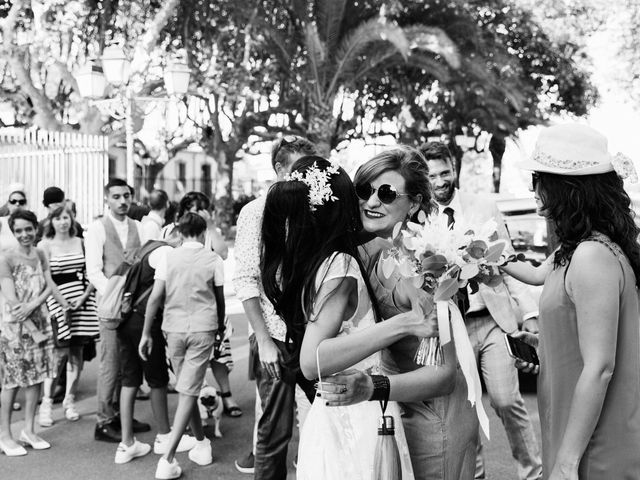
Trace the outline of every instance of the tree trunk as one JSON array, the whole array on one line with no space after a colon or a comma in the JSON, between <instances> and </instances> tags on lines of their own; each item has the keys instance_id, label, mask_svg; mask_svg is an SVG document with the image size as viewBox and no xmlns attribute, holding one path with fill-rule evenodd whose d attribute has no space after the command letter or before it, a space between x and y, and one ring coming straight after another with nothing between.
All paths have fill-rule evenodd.
<instances>
[{"instance_id":1,"label":"tree trunk","mask_svg":"<svg viewBox=\"0 0 640 480\"><path fill-rule=\"evenodd\" d=\"M506 146L506 142L504 137L497 134L493 134L489 143L489 150L492 156L493 162L493 169L492 173L493 181L493 190L495 193L499 193L501 180L501 171L502 161Z\"/></svg>"},{"instance_id":2,"label":"tree trunk","mask_svg":"<svg viewBox=\"0 0 640 480\"><path fill-rule=\"evenodd\" d=\"M332 141L336 125L336 119L334 118L332 108L325 105L317 104L312 101L310 104L310 113L309 124L307 130L307 138L314 143L320 154L328 158L331 152L333 146Z\"/></svg>"}]
</instances>

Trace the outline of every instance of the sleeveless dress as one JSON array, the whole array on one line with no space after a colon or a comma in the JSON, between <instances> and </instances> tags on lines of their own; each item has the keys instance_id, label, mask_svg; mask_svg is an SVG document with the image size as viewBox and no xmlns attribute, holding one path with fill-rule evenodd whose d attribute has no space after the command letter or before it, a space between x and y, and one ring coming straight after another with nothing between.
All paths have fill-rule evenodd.
<instances>
[{"instance_id":1,"label":"sleeveless dress","mask_svg":"<svg viewBox=\"0 0 640 480\"><path fill-rule=\"evenodd\" d=\"M373 478L373 469L378 423L382 414L379 402L363 402L355 405L340 407L327 407L325 402L319 397L312 405L301 431L298 454L297 479L302 480L369 480ZM376 323L366 286L357 263L354 258L345 254L337 254L324 261L316 277L316 286L331 279L349 277L356 279L358 287L358 307L353 316L342 324L337 336L348 335L360 329L369 327ZM402 467L402 480L410 480L414 478L408 449L397 402L389 402L385 415L392 415L395 419L395 436L399 449ZM377 352L348 368L374 374L381 374L381 353Z\"/></svg>"},{"instance_id":2,"label":"sleeveless dress","mask_svg":"<svg viewBox=\"0 0 640 480\"><path fill-rule=\"evenodd\" d=\"M35 342L24 322L5 321L12 319L12 315L5 309L0 320L0 376L3 388L27 387L38 384L54 375L55 362L51 338L52 334L47 310L43 302L29 317L38 331L45 335L49 339L40 343ZM22 303L26 303L37 297L44 290L46 283L40 257L31 261L14 255L9 258L9 262L17 298Z\"/></svg>"},{"instance_id":3,"label":"sleeveless dress","mask_svg":"<svg viewBox=\"0 0 640 480\"><path fill-rule=\"evenodd\" d=\"M87 288L88 282L86 278L85 257L83 253L71 253L51 257L49 261L52 278L62 295L68 301L72 301L82 296ZM56 318L59 324L70 320L68 327L70 329L72 345L81 345L99 336L99 326L94 293L93 292L80 308L71 312L70 317L65 318L64 312L52 295L47 300L47 306L52 317Z\"/></svg>"},{"instance_id":4,"label":"sleeveless dress","mask_svg":"<svg viewBox=\"0 0 640 480\"><path fill-rule=\"evenodd\" d=\"M621 267L620 274L623 286L620 295L617 342L614 372L608 386L603 406L594 432L582 457L579 467L579 479L584 480L640 480L640 327L636 278L627 258L618 246L602 234L596 234L586 240L602 243L614 254ZM548 274L540 300L540 343L539 347L540 371L538 382L538 400L542 438L543 478L548 478L555 461L567 424L574 391L583 366L578 337L576 308L565 287L565 278L568 265L554 269Z\"/></svg>"},{"instance_id":5,"label":"sleeveless dress","mask_svg":"<svg viewBox=\"0 0 640 480\"><path fill-rule=\"evenodd\" d=\"M474 478L479 425L476 411L467 398L467 385L462 371L458 365L454 390L451 394L433 398L420 402L399 402L402 414L402 419L416 480L470 480ZM383 369L386 374L397 374L412 371L423 367L413 360L421 340L416 337L405 337L382 351ZM369 250L371 262L368 268L370 272L370 280L383 318L388 319L409 309L396 306L391 291L383 286L376 275L375 265L381 252L373 252L375 241L364 247Z\"/></svg>"}]
</instances>

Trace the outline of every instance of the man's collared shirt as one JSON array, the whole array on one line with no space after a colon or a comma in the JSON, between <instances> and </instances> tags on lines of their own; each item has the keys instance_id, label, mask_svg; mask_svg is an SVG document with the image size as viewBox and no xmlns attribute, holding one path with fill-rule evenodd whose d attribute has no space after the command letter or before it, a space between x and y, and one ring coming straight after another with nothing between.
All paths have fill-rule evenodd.
<instances>
[{"instance_id":1,"label":"man's collared shirt","mask_svg":"<svg viewBox=\"0 0 640 480\"><path fill-rule=\"evenodd\" d=\"M271 337L280 341L285 341L286 335L286 325L280 316L276 314L274 307L266 295L262 285L260 269L261 235L262 221L266 199L264 196L250 202L242 209L238 218L235 248L235 256L236 262L233 282L236 294L241 302L253 298L259 298L260 305L267 329Z\"/></svg>"}]
</instances>

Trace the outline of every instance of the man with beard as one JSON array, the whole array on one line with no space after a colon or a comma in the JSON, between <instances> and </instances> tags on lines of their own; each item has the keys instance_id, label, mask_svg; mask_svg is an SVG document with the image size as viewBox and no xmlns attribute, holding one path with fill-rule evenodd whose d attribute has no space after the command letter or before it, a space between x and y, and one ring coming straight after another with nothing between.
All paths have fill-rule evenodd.
<instances>
[{"instance_id":1,"label":"man with beard","mask_svg":"<svg viewBox=\"0 0 640 480\"><path fill-rule=\"evenodd\" d=\"M96 289L98 304L107 286L108 278L112 276L123 261L132 260L136 251L144 241L140 223L127 217L132 200L131 189L123 179L114 178L107 183L104 190L106 202L109 208L103 217L96 220L89 226L85 238L86 262L87 278ZM119 369L119 349L116 330L108 328L100 321L100 334L99 369L97 391L98 400L97 423L94 436L96 440L117 443L121 442L120 421L118 413L119 385L118 379ZM133 420L133 431L137 433L151 430L149 425Z\"/></svg>"},{"instance_id":2,"label":"man with beard","mask_svg":"<svg viewBox=\"0 0 640 480\"><path fill-rule=\"evenodd\" d=\"M503 423L517 465L518 475L521 480L532 480L541 478L542 471L539 447L519 389L517 371L508 353L504 339L504 333L511 333L521 328L526 331L537 333L537 305L524 286L507 275L503 275L503 281L496 287L481 285L476 293L468 292L468 301L463 312L468 333L485 382L492 406ZM419 147L427 162L434 198L438 204L438 211L434 214L446 218L448 225L453 226L456 221L469 226L479 226L493 218L497 223L497 232L500 238L507 240L509 249L513 248L504 222L495 202L487 196L460 191L455 186L456 177L453 157L445 144L440 142L428 142ZM478 441L475 479L485 479L481 442Z\"/></svg>"}]
</instances>

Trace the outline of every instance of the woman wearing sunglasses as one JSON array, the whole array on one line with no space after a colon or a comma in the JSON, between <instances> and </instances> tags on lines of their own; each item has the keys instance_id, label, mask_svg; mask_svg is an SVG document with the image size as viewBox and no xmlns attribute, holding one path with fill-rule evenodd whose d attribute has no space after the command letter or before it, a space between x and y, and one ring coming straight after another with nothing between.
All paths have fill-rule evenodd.
<instances>
[{"instance_id":1,"label":"woman wearing sunglasses","mask_svg":"<svg viewBox=\"0 0 640 480\"><path fill-rule=\"evenodd\" d=\"M420 366L413 361L420 341L418 337L405 337L383 351L383 364L390 377L390 399L399 401L404 412L402 419L416 479L474 479L478 422L475 410L467 400L467 390L464 378L457 364L453 341L444 346L444 366ZM410 220L416 222L419 210L429 214L433 207L426 161L417 150L407 147L397 147L377 155L359 168L355 176L355 187L359 202L362 223L365 231L378 237L364 246L370 279L383 318L387 319L409 309L410 305L402 305L377 279L375 266L385 247L380 240L391 237L395 225ZM337 405L347 405L367 400L373 390L372 378L361 372L334 376L326 380L325 389L335 392L327 397ZM339 393L339 385L348 385L345 393Z\"/></svg>"},{"instance_id":2,"label":"woman wearing sunglasses","mask_svg":"<svg viewBox=\"0 0 640 480\"><path fill-rule=\"evenodd\" d=\"M8 215L0 217L0 251L2 251L18 247L19 243L9 227L8 220L10 215L20 209L26 209L27 199L24 191L20 189L10 192L7 202Z\"/></svg>"}]
</instances>

